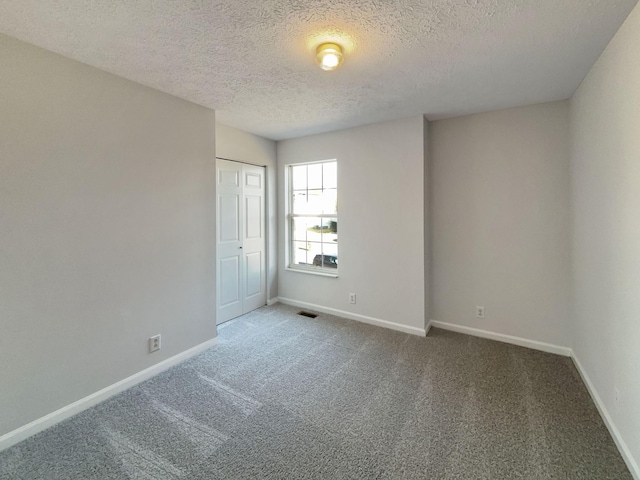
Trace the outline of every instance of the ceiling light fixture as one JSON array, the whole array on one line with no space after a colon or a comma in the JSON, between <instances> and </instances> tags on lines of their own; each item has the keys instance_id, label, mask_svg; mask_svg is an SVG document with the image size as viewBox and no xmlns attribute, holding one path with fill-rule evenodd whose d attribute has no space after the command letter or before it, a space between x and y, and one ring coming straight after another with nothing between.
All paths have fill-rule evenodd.
<instances>
[{"instance_id":1,"label":"ceiling light fixture","mask_svg":"<svg viewBox=\"0 0 640 480\"><path fill-rule=\"evenodd\" d=\"M317 47L316 61L320 68L326 71L331 71L337 69L342 63L344 58L341 45L333 43L324 43Z\"/></svg>"}]
</instances>

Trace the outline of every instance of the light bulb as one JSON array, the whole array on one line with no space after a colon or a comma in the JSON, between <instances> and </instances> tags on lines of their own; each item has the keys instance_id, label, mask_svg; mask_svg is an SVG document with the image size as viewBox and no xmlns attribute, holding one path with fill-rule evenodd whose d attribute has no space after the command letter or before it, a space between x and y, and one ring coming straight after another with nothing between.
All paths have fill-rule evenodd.
<instances>
[{"instance_id":1,"label":"light bulb","mask_svg":"<svg viewBox=\"0 0 640 480\"><path fill-rule=\"evenodd\" d=\"M334 70L340 66L343 60L343 56L342 49L339 45L331 43L321 44L317 49L316 62L323 70L328 71Z\"/></svg>"},{"instance_id":2,"label":"light bulb","mask_svg":"<svg viewBox=\"0 0 640 480\"><path fill-rule=\"evenodd\" d=\"M326 66L326 69L332 69L336 68L339 62L338 56L332 53L327 53L322 59L322 63L325 68Z\"/></svg>"}]
</instances>

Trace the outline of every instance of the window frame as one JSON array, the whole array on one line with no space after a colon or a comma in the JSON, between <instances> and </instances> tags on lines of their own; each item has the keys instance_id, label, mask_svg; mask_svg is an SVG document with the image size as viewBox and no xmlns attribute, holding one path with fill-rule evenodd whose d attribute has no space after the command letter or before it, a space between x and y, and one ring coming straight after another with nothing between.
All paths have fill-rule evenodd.
<instances>
[{"instance_id":1,"label":"window frame","mask_svg":"<svg viewBox=\"0 0 640 480\"><path fill-rule=\"evenodd\" d=\"M285 269L291 271L336 278L338 277L339 263L337 268L329 268L320 266L295 264L294 232L294 228L293 223L295 218L308 218L335 219L338 221L339 214L337 204L335 213L327 214L317 213L309 213L297 214L293 213L293 200L294 196L293 173L293 167L314 165L331 163L335 163L336 167L336 195L339 190L339 181L337 173L337 169L338 163L337 159L327 159L325 160L293 163L285 165L285 186L287 199L286 208L286 227L285 232L286 242Z\"/></svg>"}]
</instances>

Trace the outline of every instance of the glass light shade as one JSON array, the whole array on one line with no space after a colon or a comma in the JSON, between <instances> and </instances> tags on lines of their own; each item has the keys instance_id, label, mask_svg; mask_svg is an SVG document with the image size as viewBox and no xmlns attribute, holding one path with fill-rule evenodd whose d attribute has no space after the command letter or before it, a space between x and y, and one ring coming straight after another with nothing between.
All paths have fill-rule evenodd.
<instances>
[{"instance_id":1,"label":"glass light shade","mask_svg":"<svg viewBox=\"0 0 640 480\"><path fill-rule=\"evenodd\" d=\"M329 71L337 69L342 63L344 58L343 56L342 49L339 45L331 43L325 43L317 47L316 63L324 70Z\"/></svg>"}]
</instances>

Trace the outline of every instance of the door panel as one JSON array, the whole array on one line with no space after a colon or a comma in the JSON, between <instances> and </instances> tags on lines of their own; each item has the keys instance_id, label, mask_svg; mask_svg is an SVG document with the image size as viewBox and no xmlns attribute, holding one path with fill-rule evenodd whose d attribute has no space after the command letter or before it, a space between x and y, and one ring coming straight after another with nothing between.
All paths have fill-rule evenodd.
<instances>
[{"instance_id":1,"label":"door panel","mask_svg":"<svg viewBox=\"0 0 640 480\"><path fill-rule=\"evenodd\" d=\"M262 252L254 252L246 255L246 298L261 294L261 277L263 273L262 270Z\"/></svg>"},{"instance_id":2,"label":"door panel","mask_svg":"<svg viewBox=\"0 0 640 480\"><path fill-rule=\"evenodd\" d=\"M240 171L234 170L226 170L220 169L218 179L219 177L219 185L239 187Z\"/></svg>"},{"instance_id":3,"label":"door panel","mask_svg":"<svg viewBox=\"0 0 640 480\"><path fill-rule=\"evenodd\" d=\"M219 265L221 278L226 279L220 286L220 290L219 303L221 307L228 307L235 303L238 304L241 302L241 296L240 292L241 288L239 275L240 271L240 264L241 256L239 255L220 259Z\"/></svg>"},{"instance_id":4,"label":"door panel","mask_svg":"<svg viewBox=\"0 0 640 480\"><path fill-rule=\"evenodd\" d=\"M258 196L245 196L245 204L246 210L245 214L246 230L246 239L262 239L262 198Z\"/></svg>"},{"instance_id":5,"label":"door panel","mask_svg":"<svg viewBox=\"0 0 640 480\"><path fill-rule=\"evenodd\" d=\"M219 242L240 241L239 207L240 198L240 194L235 194L231 195L218 195L219 203Z\"/></svg>"},{"instance_id":6,"label":"door panel","mask_svg":"<svg viewBox=\"0 0 640 480\"><path fill-rule=\"evenodd\" d=\"M246 172L245 179L245 186L248 189L254 188L255 189L262 189L262 179L261 175L254 172Z\"/></svg>"},{"instance_id":7,"label":"door panel","mask_svg":"<svg viewBox=\"0 0 640 480\"><path fill-rule=\"evenodd\" d=\"M223 160L217 160L217 229L218 233L217 256L217 324L221 323L266 304L266 273L265 196L265 168Z\"/></svg>"}]
</instances>

